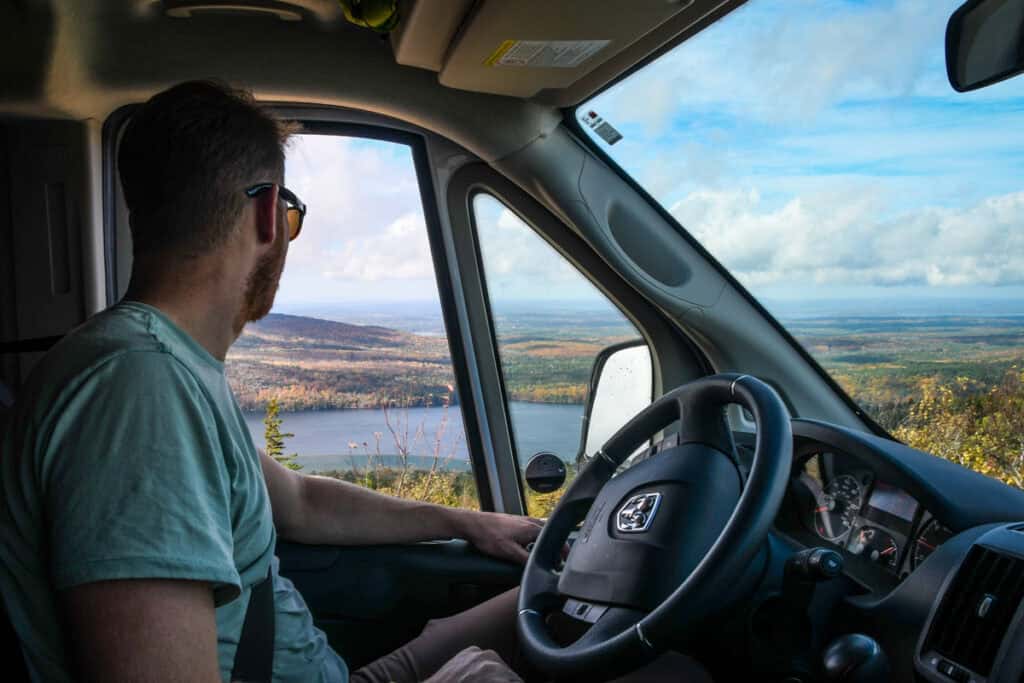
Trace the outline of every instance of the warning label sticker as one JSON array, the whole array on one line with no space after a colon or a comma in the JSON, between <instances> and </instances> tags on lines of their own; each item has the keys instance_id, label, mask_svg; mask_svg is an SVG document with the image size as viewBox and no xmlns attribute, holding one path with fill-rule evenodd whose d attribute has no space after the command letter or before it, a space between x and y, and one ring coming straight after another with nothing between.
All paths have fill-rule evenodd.
<instances>
[{"instance_id":1,"label":"warning label sticker","mask_svg":"<svg viewBox=\"0 0 1024 683\"><path fill-rule=\"evenodd\" d=\"M622 135L614 127L595 112L591 110L586 113L583 117L583 121L587 125L600 137L609 145L613 145L622 139Z\"/></svg>"},{"instance_id":2,"label":"warning label sticker","mask_svg":"<svg viewBox=\"0 0 1024 683\"><path fill-rule=\"evenodd\" d=\"M582 64L609 44L610 40L544 41L506 40L483 62L488 66L523 67L573 68Z\"/></svg>"}]
</instances>

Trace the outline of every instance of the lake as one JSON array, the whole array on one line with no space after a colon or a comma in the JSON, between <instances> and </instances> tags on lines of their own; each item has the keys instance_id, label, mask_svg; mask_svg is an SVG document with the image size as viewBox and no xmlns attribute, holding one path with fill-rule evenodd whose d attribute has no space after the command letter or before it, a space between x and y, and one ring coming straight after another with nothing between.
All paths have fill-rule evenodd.
<instances>
[{"instance_id":1,"label":"lake","mask_svg":"<svg viewBox=\"0 0 1024 683\"><path fill-rule=\"evenodd\" d=\"M351 468L354 462L363 463L368 453L376 453L378 438L380 442L379 452L386 455L397 454L396 439L407 446L410 453L419 457L413 462L422 463L437 450L442 458L450 458L453 469L468 469L468 457L460 410L456 406L446 410L442 407L423 407L389 410L387 417L381 409L330 410L281 413L281 432L295 434L285 442L286 453L298 453L296 460L308 472ZM521 462L525 462L536 452L542 450L553 451L567 461L574 461L579 445L583 406L511 402L510 407L518 454ZM245 417L254 441L259 448L264 444L263 413L247 413ZM393 460L387 457L384 464L392 464Z\"/></svg>"}]
</instances>

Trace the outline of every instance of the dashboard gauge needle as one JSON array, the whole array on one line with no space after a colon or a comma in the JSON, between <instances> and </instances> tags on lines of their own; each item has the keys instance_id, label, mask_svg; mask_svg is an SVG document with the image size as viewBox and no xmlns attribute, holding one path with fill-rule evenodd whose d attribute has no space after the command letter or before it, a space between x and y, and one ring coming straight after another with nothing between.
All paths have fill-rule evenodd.
<instances>
[{"instance_id":1,"label":"dashboard gauge needle","mask_svg":"<svg viewBox=\"0 0 1024 683\"><path fill-rule=\"evenodd\" d=\"M937 548L936 547L928 543L922 539L917 539L917 543L933 551Z\"/></svg>"},{"instance_id":2,"label":"dashboard gauge needle","mask_svg":"<svg viewBox=\"0 0 1024 683\"><path fill-rule=\"evenodd\" d=\"M891 547L887 548L881 552L881 555L887 555L892 553L897 549L894 547Z\"/></svg>"},{"instance_id":3,"label":"dashboard gauge needle","mask_svg":"<svg viewBox=\"0 0 1024 683\"><path fill-rule=\"evenodd\" d=\"M828 538L833 538L835 534L834 533L832 527L831 520L827 514L822 514L821 516L822 522L827 534ZM827 513L828 509L826 505L823 509L819 508L819 512Z\"/></svg>"},{"instance_id":4,"label":"dashboard gauge needle","mask_svg":"<svg viewBox=\"0 0 1024 683\"><path fill-rule=\"evenodd\" d=\"M820 513L822 512L826 512L830 509L829 508L826 504L826 506L821 506L817 508L816 507L816 512Z\"/></svg>"}]
</instances>

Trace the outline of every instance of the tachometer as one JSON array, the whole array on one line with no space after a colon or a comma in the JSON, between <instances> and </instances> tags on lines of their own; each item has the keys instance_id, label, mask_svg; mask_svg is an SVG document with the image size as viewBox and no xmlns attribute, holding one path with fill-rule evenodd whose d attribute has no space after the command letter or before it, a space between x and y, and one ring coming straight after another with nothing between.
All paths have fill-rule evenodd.
<instances>
[{"instance_id":1,"label":"tachometer","mask_svg":"<svg viewBox=\"0 0 1024 683\"><path fill-rule=\"evenodd\" d=\"M892 571L896 571L900 548L898 543L892 535L875 527L865 526L858 530L851 538L846 550L855 555L860 555Z\"/></svg>"},{"instance_id":2,"label":"tachometer","mask_svg":"<svg viewBox=\"0 0 1024 683\"><path fill-rule=\"evenodd\" d=\"M851 475L840 475L831 481L816 499L812 513L813 526L819 536L829 541L836 542L849 532L862 505L862 491L859 482Z\"/></svg>"},{"instance_id":3,"label":"tachometer","mask_svg":"<svg viewBox=\"0 0 1024 683\"><path fill-rule=\"evenodd\" d=\"M935 549L951 537L954 533L933 518L923 527L914 542L910 559L911 569L915 569L928 558Z\"/></svg>"}]
</instances>

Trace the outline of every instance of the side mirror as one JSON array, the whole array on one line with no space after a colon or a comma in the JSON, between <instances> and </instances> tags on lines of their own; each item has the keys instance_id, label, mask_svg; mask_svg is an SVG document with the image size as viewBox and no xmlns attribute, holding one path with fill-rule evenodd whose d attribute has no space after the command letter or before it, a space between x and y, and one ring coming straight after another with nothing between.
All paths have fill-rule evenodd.
<instances>
[{"instance_id":1,"label":"side mirror","mask_svg":"<svg viewBox=\"0 0 1024 683\"><path fill-rule=\"evenodd\" d=\"M558 490L565 482L567 474L566 463L554 453L542 451L534 455L529 461L524 472L524 478L529 488L538 493L548 493Z\"/></svg>"},{"instance_id":2,"label":"side mirror","mask_svg":"<svg viewBox=\"0 0 1024 683\"><path fill-rule=\"evenodd\" d=\"M974 90L1001 81L1024 71L1024 34L1024 0L968 0L951 15L946 32L946 56L947 72L951 86L958 92Z\"/></svg>"},{"instance_id":3,"label":"side mirror","mask_svg":"<svg viewBox=\"0 0 1024 683\"><path fill-rule=\"evenodd\" d=\"M644 340L638 339L606 347L598 354L593 369L583 417L581 447L577 457L577 462L594 455L613 434L653 400L653 371L650 351Z\"/></svg>"}]
</instances>

